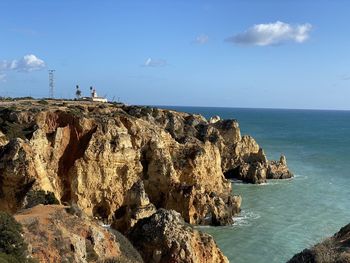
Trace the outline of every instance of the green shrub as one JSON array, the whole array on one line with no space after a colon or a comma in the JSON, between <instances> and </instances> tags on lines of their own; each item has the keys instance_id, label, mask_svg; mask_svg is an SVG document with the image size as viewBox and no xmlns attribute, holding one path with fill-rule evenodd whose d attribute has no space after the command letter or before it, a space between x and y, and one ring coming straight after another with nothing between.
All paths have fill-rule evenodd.
<instances>
[{"instance_id":1,"label":"green shrub","mask_svg":"<svg viewBox=\"0 0 350 263\"><path fill-rule=\"evenodd\" d=\"M30 208L35 206L39 204L47 205L52 204L59 204L59 202L56 198L54 194L54 193L48 191L48 192L41 190L36 191L32 190L28 192L26 196L26 201L25 208Z\"/></svg>"},{"instance_id":2,"label":"green shrub","mask_svg":"<svg viewBox=\"0 0 350 263\"><path fill-rule=\"evenodd\" d=\"M27 245L24 240L22 236L22 226L15 220L13 216L5 212L0 211L0 263L39 263L36 259L31 258L27 256Z\"/></svg>"},{"instance_id":3,"label":"green shrub","mask_svg":"<svg viewBox=\"0 0 350 263\"><path fill-rule=\"evenodd\" d=\"M14 97L13 100L34 100L34 98L30 96L27 96L23 97Z\"/></svg>"},{"instance_id":4,"label":"green shrub","mask_svg":"<svg viewBox=\"0 0 350 263\"><path fill-rule=\"evenodd\" d=\"M16 123L12 123L8 121L5 120L0 123L2 130L2 131L9 139L18 138L25 139L26 137L23 131L24 127L25 128L23 125Z\"/></svg>"},{"instance_id":5,"label":"green shrub","mask_svg":"<svg viewBox=\"0 0 350 263\"><path fill-rule=\"evenodd\" d=\"M44 105L48 105L49 104L48 101L47 101L43 99L39 101L38 102L38 103Z\"/></svg>"},{"instance_id":6,"label":"green shrub","mask_svg":"<svg viewBox=\"0 0 350 263\"><path fill-rule=\"evenodd\" d=\"M14 257L10 255L4 253L0 253L0 263L19 263L21 262Z\"/></svg>"},{"instance_id":7,"label":"green shrub","mask_svg":"<svg viewBox=\"0 0 350 263\"><path fill-rule=\"evenodd\" d=\"M25 260L27 246L23 239L22 234L21 236L22 230L22 226L10 215L4 212L0 212L0 253L8 254L14 257L19 260L23 260L20 262L25 262L24 258Z\"/></svg>"},{"instance_id":8,"label":"green shrub","mask_svg":"<svg viewBox=\"0 0 350 263\"><path fill-rule=\"evenodd\" d=\"M65 209L67 213L72 214L70 215L75 215L81 218L83 214L82 210L81 210L77 204L73 203L73 204Z\"/></svg>"}]
</instances>

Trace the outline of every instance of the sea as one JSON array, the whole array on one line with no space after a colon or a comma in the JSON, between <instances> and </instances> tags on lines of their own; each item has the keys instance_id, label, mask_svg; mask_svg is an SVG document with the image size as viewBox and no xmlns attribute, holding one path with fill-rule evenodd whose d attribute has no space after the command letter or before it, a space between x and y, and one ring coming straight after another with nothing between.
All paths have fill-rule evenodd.
<instances>
[{"instance_id":1,"label":"sea","mask_svg":"<svg viewBox=\"0 0 350 263\"><path fill-rule=\"evenodd\" d=\"M219 227L200 227L200 229L212 235L221 249L232 263L259 263L286 262L296 253L319 242L332 235L342 227L350 222L350 111L306 110L230 108L160 106L168 109L201 114L207 118L217 115L224 119L237 119L241 129L241 133L253 136L266 153L269 159L278 159L282 153L287 157L288 166L296 176L292 179L282 180L270 180L267 184L256 185L239 182L233 182L233 194L239 194L243 197L242 212L236 217L234 225Z\"/></svg>"}]
</instances>

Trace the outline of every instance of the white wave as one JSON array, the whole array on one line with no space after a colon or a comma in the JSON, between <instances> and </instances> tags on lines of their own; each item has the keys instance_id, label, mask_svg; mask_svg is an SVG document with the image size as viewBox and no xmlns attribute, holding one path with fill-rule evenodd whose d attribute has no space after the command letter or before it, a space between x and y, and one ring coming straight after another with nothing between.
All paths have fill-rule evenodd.
<instances>
[{"instance_id":1,"label":"white wave","mask_svg":"<svg viewBox=\"0 0 350 263\"><path fill-rule=\"evenodd\" d=\"M299 180L304 180L308 179L308 176L307 175L295 174L294 177L294 179Z\"/></svg>"},{"instance_id":2,"label":"white wave","mask_svg":"<svg viewBox=\"0 0 350 263\"><path fill-rule=\"evenodd\" d=\"M233 226L247 226L251 225L252 221L253 221L260 218L261 217L260 214L250 211L243 210L240 214L234 217L233 218L234 221Z\"/></svg>"},{"instance_id":3,"label":"white wave","mask_svg":"<svg viewBox=\"0 0 350 263\"><path fill-rule=\"evenodd\" d=\"M294 177L283 179L268 179L267 182L258 184L254 184L246 183L241 180L235 179L229 179L229 181L235 185L251 185L252 187L263 186L275 185L279 184L283 184L287 182L289 182L295 179L300 180L304 180L308 178L307 176L301 175L295 175Z\"/></svg>"},{"instance_id":4,"label":"white wave","mask_svg":"<svg viewBox=\"0 0 350 263\"><path fill-rule=\"evenodd\" d=\"M243 184L245 183L241 180L237 179L229 179L230 182L236 184Z\"/></svg>"}]
</instances>

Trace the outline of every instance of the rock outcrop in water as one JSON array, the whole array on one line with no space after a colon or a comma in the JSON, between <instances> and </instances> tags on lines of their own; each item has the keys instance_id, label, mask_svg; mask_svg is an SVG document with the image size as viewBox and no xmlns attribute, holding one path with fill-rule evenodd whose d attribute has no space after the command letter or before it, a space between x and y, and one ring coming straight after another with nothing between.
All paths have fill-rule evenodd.
<instances>
[{"instance_id":1,"label":"rock outcrop in water","mask_svg":"<svg viewBox=\"0 0 350 263\"><path fill-rule=\"evenodd\" d=\"M264 182L269 178L286 178L292 176L288 169L284 157L278 162L268 161L263 151L251 136L241 136L237 121L216 119L208 122L203 116L153 108L130 106L102 105L77 102L59 102L25 101L20 103L5 105L0 110L0 209L13 213L21 209L29 191L43 191L51 193L63 204L75 204L88 216L96 218L125 233L132 232L141 220L151 220L153 214L160 208L177 211L186 222L191 224L224 225L233 223L232 217L240 211L241 197L232 195L231 183L226 178L238 178L247 182L258 183ZM202 244L197 232L186 233L194 240L192 245L206 251L219 251L212 241ZM182 222L176 214L171 214L169 224L186 232ZM185 250L186 258L198 257L195 250L189 254ZM171 236L164 235L165 239L172 240ZM168 245L162 253L167 253Z\"/></svg>"},{"instance_id":2,"label":"rock outcrop in water","mask_svg":"<svg viewBox=\"0 0 350 263\"><path fill-rule=\"evenodd\" d=\"M175 140L181 143L194 141L209 142L217 147L220 153L221 161L221 168L226 178L239 179L249 183L264 183L268 179L284 179L294 177L288 168L285 156L281 156L280 161L268 161L268 160L263 150L252 137L247 135L242 137L237 120L221 120L219 116L214 116L208 121L200 115L192 115L171 111L164 111L157 109L148 109L136 107L128 107L127 112L132 115L146 120L155 123L168 131Z\"/></svg>"},{"instance_id":3,"label":"rock outcrop in water","mask_svg":"<svg viewBox=\"0 0 350 263\"><path fill-rule=\"evenodd\" d=\"M332 237L329 238L309 249L305 249L305 250L297 254L291 259L287 263L350 263L350 224L348 224Z\"/></svg>"}]
</instances>

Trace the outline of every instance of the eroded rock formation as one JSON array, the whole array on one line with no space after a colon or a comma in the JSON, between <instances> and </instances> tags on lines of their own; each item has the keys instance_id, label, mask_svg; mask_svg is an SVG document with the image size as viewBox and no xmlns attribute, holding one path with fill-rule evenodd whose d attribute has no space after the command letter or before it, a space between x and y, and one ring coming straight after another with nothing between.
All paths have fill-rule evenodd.
<instances>
[{"instance_id":1,"label":"eroded rock formation","mask_svg":"<svg viewBox=\"0 0 350 263\"><path fill-rule=\"evenodd\" d=\"M145 191L144 186L142 180L134 184L129 191L127 198L123 206L119 208L115 214L112 226L113 228L125 233L128 230L134 226L136 222L143 218L149 217L156 212L156 208L150 201L146 192Z\"/></svg>"},{"instance_id":2,"label":"eroded rock formation","mask_svg":"<svg viewBox=\"0 0 350 263\"><path fill-rule=\"evenodd\" d=\"M210 124L215 123L221 120L221 118L217 115L215 116L214 116L209 119L209 123L212 123Z\"/></svg>"},{"instance_id":3,"label":"eroded rock formation","mask_svg":"<svg viewBox=\"0 0 350 263\"><path fill-rule=\"evenodd\" d=\"M116 262L143 263L143 261L140 255L125 237L117 233L113 234L105 229L101 226L87 218L80 218L66 212L65 207L61 206L48 205L46 206L40 205L33 208L22 211L15 215L16 220L22 224L24 231L24 239L29 244L29 255L41 262L49 263L66 262L75 262L79 263L96 262L107 262L112 259Z\"/></svg>"},{"instance_id":4,"label":"eroded rock formation","mask_svg":"<svg viewBox=\"0 0 350 263\"><path fill-rule=\"evenodd\" d=\"M24 226L27 239L31 245L33 255L40 259L48 258L50 262L60 262L62 254L77 262L85 262L89 256L105 257L124 256L121 241L91 221L93 217L128 235L147 262L228 262L211 237L193 229L187 223L198 225L222 225L231 224L235 214L239 213L242 200L240 196L233 195L229 178L237 178L246 182L261 183L270 178L279 179L291 177L284 156L278 161L268 161L263 151L251 136L242 136L236 120L221 120L218 116L207 121L203 116L147 107L104 105L79 102L57 102L23 101L0 108L0 209L13 213L26 206L35 193L43 193L44 198L57 199L63 204L74 204L86 218L69 215L60 207L49 206L44 209L39 206L19 213L16 217ZM131 262L141 262L139 258L132 253ZM63 241L61 250L52 238ZM34 230L40 232L44 239L34 234ZM42 247L46 242L50 245L49 249ZM46 224L46 229L40 228Z\"/></svg>"},{"instance_id":5,"label":"eroded rock formation","mask_svg":"<svg viewBox=\"0 0 350 263\"><path fill-rule=\"evenodd\" d=\"M0 146L6 145L8 142L7 138L0 130Z\"/></svg>"},{"instance_id":6,"label":"eroded rock formation","mask_svg":"<svg viewBox=\"0 0 350 263\"><path fill-rule=\"evenodd\" d=\"M203 116L194 114L193 115L179 112L170 111L166 111L154 108L127 107L123 109L131 115L148 121L155 124L168 131L173 138L180 143L184 144L190 142L201 143L209 142L219 150L222 171L226 178L233 178L242 180L249 183L264 183L268 179L284 179L294 177L288 168L285 156L281 156L280 161L268 161L264 151L252 137L247 135L242 136L240 130L237 120L223 120L218 116L214 116L208 122Z\"/></svg>"},{"instance_id":7,"label":"eroded rock formation","mask_svg":"<svg viewBox=\"0 0 350 263\"><path fill-rule=\"evenodd\" d=\"M195 230L190 226L184 222L179 213L172 210L160 209L150 217L140 220L131 231L128 236L131 241L134 245L141 253L142 257L149 262L156 263L163 263L172 262L185 263L189 262L198 263L226 263L228 260L217 247L213 238L209 235Z\"/></svg>"},{"instance_id":8,"label":"eroded rock formation","mask_svg":"<svg viewBox=\"0 0 350 263\"><path fill-rule=\"evenodd\" d=\"M249 182L257 183L264 182L268 178L283 178L291 176L285 162L269 162L262 150L251 136L241 136L238 124L235 120L219 120L209 123L203 116L153 108L127 106L99 105L69 102L50 102L47 106L33 101L30 106L18 103L13 107L0 110L0 127L4 145L0 147L0 208L13 213L21 207L26 194L30 189L50 191L63 203L76 203L86 214L121 227L126 231L139 219L150 215L158 208L174 209L182 215L186 222L193 224L205 224L222 225L232 223L232 216L240 210L241 197L232 195L231 183L224 177L234 177ZM137 186L140 181L143 186Z\"/></svg>"}]
</instances>

